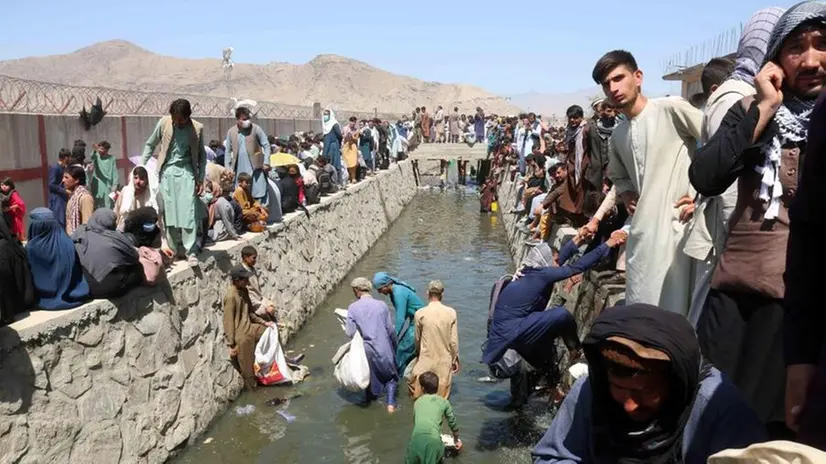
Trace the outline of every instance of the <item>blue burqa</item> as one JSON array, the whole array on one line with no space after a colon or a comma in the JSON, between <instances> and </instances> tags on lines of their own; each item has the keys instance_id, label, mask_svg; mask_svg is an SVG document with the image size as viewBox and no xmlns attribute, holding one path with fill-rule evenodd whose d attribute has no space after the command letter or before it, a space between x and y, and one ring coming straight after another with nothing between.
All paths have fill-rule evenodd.
<instances>
[{"instance_id":1,"label":"blue burqa","mask_svg":"<svg viewBox=\"0 0 826 464\"><path fill-rule=\"evenodd\" d=\"M416 293L414 288L406 283L395 278L384 272L377 272L373 278L373 286L378 289L392 284L391 301L395 310L395 330L398 341L398 346L396 350L396 361L398 372L403 374L407 366L415 355L415 335L414 320L415 312L425 306Z\"/></svg>"},{"instance_id":2,"label":"blue burqa","mask_svg":"<svg viewBox=\"0 0 826 464\"><path fill-rule=\"evenodd\" d=\"M346 324L346 334L352 338L358 330L364 341L366 354L370 370L371 379L369 389L372 396L377 397L385 390L389 383L397 381L398 377L395 360L395 352L397 341L389 309L385 303L368 296L364 296L349 306Z\"/></svg>"},{"instance_id":3,"label":"blue burqa","mask_svg":"<svg viewBox=\"0 0 826 464\"><path fill-rule=\"evenodd\" d=\"M553 339L566 333L575 333L576 325L572 315L563 307L554 307L547 309L553 285L558 282L585 271L597 263L611 251L605 243L599 246L571 265L563 264L577 252L577 245L572 241L568 241L561 249L557 259L561 266L554 266L550 249L546 243L530 251L521 272L522 276L514 280L503 289L496 303L487 341L483 355L483 363L489 365L498 361L508 349L514 349L530 364L537 368L543 368L548 362L552 362L551 349Z\"/></svg>"},{"instance_id":4,"label":"blue burqa","mask_svg":"<svg viewBox=\"0 0 826 464\"><path fill-rule=\"evenodd\" d=\"M82 270L72 239L66 234L64 229L57 221L51 210L40 207L31 212L28 233L29 240L26 246L26 250L37 295L37 308L44 310L60 310L74 308L81 305L90 299L90 290Z\"/></svg>"}]
</instances>

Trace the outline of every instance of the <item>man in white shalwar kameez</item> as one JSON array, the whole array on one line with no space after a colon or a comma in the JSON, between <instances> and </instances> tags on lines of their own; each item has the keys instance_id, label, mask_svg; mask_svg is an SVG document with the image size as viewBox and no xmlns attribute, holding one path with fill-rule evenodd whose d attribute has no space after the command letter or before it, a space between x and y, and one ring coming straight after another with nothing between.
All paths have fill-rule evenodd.
<instances>
[{"instance_id":1,"label":"man in white shalwar kameez","mask_svg":"<svg viewBox=\"0 0 826 464\"><path fill-rule=\"evenodd\" d=\"M616 50L604 55L594 68L593 79L603 87L606 97L627 116L613 131L608 166L608 175L631 215L626 255L626 304L647 303L687 316L691 304L693 277L692 260L682 252L687 234L687 221L693 213L693 192L688 177L688 169L700 136L702 113L682 98L647 99L641 92L642 75L633 56L626 51Z\"/></svg>"}]
</instances>

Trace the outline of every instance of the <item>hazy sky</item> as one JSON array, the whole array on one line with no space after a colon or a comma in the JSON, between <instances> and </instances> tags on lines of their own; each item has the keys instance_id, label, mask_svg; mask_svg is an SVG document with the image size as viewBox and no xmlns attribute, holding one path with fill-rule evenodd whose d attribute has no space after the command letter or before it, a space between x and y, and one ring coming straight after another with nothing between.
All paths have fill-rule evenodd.
<instances>
[{"instance_id":1,"label":"hazy sky","mask_svg":"<svg viewBox=\"0 0 826 464\"><path fill-rule=\"evenodd\" d=\"M19 8L6 8L0 39L0 59L67 53L102 40L125 39L157 53L188 58L220 58L222 48L233 45L235 62L267 63L275 60L302 64L320 53L331 53L355 58L389 71L431 81L469 83L506 96L528 92L561 93L592 87L591 70L596 60L609 49L624 48L634 53L646 75L645 89L651 93L679 93L679 86L662 81L663 62L671 56L712 39L744 22L756 9L772 6L790 7L795 1L721 0L653 0L531 1L523 2L480 0L474 2L446 1L370 2L322 1L259 1L177 0L171 1L29 0Z\"/></svg>"}]
</instances>

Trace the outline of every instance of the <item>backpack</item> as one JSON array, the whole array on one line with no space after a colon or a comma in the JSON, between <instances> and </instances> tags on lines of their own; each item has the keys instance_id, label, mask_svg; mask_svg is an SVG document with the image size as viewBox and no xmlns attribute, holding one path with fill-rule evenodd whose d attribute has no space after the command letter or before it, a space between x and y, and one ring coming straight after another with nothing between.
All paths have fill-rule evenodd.
<instances>
[{"instance_id":1,"label":"backpack","mask_svg":"<svg viewBox=\"0 0 826 464\"><path fill-rule=\"evenodd\" d=\"M304 189L305 191L305 199L307 205L312 205L320 203L320 190L319 185L315 184L311 185L305 185Z\"/></svg>"},{"instance_id":2,"label":"backpack","mask_svg":"<svg viewBox=\"0 0 826 464\"><path fill-rule=\"evenodd\" d=\"M319 195L326 195L334 193L335 188L331 178L330 173L323 169L320 169L316 174L318 185Z\"/></svg>"}]
</instances>

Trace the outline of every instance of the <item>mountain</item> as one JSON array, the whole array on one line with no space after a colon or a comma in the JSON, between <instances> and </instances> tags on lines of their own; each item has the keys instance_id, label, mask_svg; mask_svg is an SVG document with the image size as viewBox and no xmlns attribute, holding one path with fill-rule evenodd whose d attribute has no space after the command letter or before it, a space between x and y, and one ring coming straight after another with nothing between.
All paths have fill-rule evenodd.
<instances>
[{"instance_id":1,"label":"mountain","mask_svg":"<svg viewBox=\"0 0 826 464\"><path fill-rule=\"evenodd\" d=\"M429 82L387 72L360 61L335 55L319 55L307 63L298 65L273 61L265 65L236 63L232 75L235 96L285 104L311 106L315 101L339 109L372 112L374 108L383 113L408 113L416 106L425 105L429 108L439 105L447 107L459 106L461 112L470 112L480 105L487 113L514 114L520 110L505 99L470 85ZM95 44L68 54L0 61L0 74L26 79L75 85L103 87L150 92L204 94L229 97L220 59L188 59L159 55L126 41L114 40Z\"/></svg>"}]
</instances>

